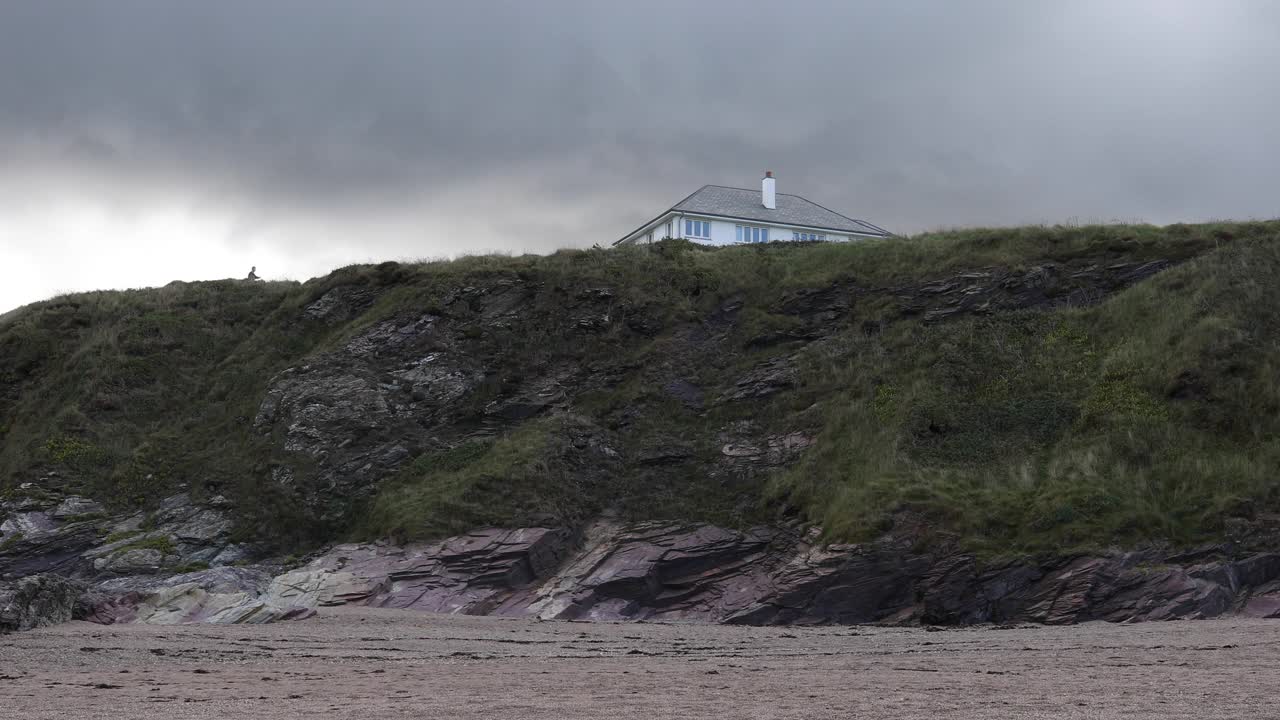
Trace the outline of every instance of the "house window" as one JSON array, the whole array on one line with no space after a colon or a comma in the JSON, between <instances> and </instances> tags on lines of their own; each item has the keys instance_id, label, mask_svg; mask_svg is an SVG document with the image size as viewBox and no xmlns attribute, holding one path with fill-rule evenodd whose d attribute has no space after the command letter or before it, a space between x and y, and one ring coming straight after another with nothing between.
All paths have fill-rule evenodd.
<instances>
[{"instance_id":1,"label":"house window","mask_svg":"<svg viewBox=\"0 0 1280 720\"><path fill-rule=\"evenodd\" d=\"M765 243L769 242L768 227L756 227L750 226L736 225L736 241L740 243Z\"/></svg>"},{"instance_id":2,"label":"house window","mask_svg":"<svg viewBox=\"0 0 1280 720\"><path fill-rule=\"evenodd\" d=\"M798 241L824 241L828 238L825 234L821 234L800 232L793 232L793 240Z\"/></svg>"},{"instance_id":3,"label":"house window","mask_svg":"<svg viewBox=\"0 0 1280 720\"><path fill-rule=\"evenodd\" d=\"M707 221L702 221L685 219L685 237L710 239L711 235L710 230L710 223Z\"/></svg>"},{"instance_id":4,"label":"house window","mask_svg":"<svg viewBox=\"0 0 1280 720\"><path fill-rule=\"evenodd\" d=\"M672 220L666 223L666 232L664 238L672 238L673 226Z\"/></svg>"}]
</instances>

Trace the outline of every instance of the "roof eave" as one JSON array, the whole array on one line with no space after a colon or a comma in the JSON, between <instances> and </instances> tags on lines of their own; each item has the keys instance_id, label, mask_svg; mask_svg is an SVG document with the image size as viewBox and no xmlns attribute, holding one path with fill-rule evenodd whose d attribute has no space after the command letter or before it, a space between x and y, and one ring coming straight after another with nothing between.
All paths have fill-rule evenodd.
<instances>
[{"instance_id":1,"label":"roof eave","mask_svg":"<svg viewBox=\"0 0 1280 720\"><path fill-rule=\"evenodd\" d=\"M759 219L733 215L687 210L680 210L673 208L670 212L683 215L735 220L747 223L762 224L809 230L819 230L830 233L856 234L871 237L879 237L873 231L804 224L774 220ZM884 230L884 237L889 237L893 235ZM667 214L665 213L654 220L659 220ZM647 222L641 229L648 226Z\"/></svg>"}]
</instances>

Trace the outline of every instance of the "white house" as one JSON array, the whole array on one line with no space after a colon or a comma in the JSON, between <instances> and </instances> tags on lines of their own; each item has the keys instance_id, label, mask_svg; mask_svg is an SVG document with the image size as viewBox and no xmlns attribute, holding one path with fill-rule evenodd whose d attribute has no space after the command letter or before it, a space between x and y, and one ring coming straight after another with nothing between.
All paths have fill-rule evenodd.
<instances>
[{"instance_id":1,"label":"white house","mask_svg":"<svg viewBox=\"0 0 1280 720\"><path fill-rule=\"evenodd\" d=\"M704 244L715 245L780 241L828 241L843 242L860 239L890 237L891 233L870 223L848 217L798 196L776 193L775 179L771 172L765 172L760 191L712 185L704 186L661 214L614 243L618 245L649 243L666 238L682 238Z\"/></svg>"}]
</instances>

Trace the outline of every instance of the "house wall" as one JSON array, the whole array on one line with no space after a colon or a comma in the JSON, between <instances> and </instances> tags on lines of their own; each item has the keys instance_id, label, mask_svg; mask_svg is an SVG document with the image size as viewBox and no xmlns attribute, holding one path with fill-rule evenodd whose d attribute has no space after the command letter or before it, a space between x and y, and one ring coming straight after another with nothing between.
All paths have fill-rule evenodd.
<instances>
[{"instance_id":1,"label":"house wall","mask_svg":"<svg viewBox=\"0 0 1280 720\"><path fill-rule=\"evenodd\" d=\"M673 226L672 237L685 239L684 222L686 218L703 220L711 223L711 239L688 237L689 240L703 244L719 246L737 244L736 226L740 224L753 227L769 227L770 241L791 241L796 228L749 222L710 218L705 216L673 214L664 218L634 238L630 243L641 244L659 241L667 236L666 225L669 219ZM846 234L825 232L828 242L847 242L852 238ZM814 232L822 233L825 231L815 230Z\"/></svg>"},{"instance_id":2,"label":"house wall","mask_svg":"<svg viewBox=\"0 0 1280 720\"><path fill-rule=\"evenodd\" d=\"M736 227L740 224L749 227L768 227L770 241L791 241L796 229L759 223L740 222L727 220L708 220L711 224L711 239L695 238L687 238L693 241L703 244L719 246L738 244ZM827 232L827 241L838 242L848 242L849 235L836 234ZM677 237L685 237L683 219L680 219ZM655 240L660 238L661 233L655 233Z\"/></svg>"}]
</instances>

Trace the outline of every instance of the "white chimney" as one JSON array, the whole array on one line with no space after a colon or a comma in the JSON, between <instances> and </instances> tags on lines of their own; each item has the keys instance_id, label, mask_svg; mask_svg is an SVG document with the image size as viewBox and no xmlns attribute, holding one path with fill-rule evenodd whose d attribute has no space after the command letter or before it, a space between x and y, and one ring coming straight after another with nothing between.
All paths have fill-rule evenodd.
<instances>
[{"instance_id":1,"label":"white chimney","mask_svg":"<svg viewBox=\"0 0 1280 720\"><path fill-rule=\"evenodd\" d=\"M775 180L771 171L766 171L765 176L762 181L762 203L765 208L770 209L776 209Z\"/></svg>"}]
</instances>

